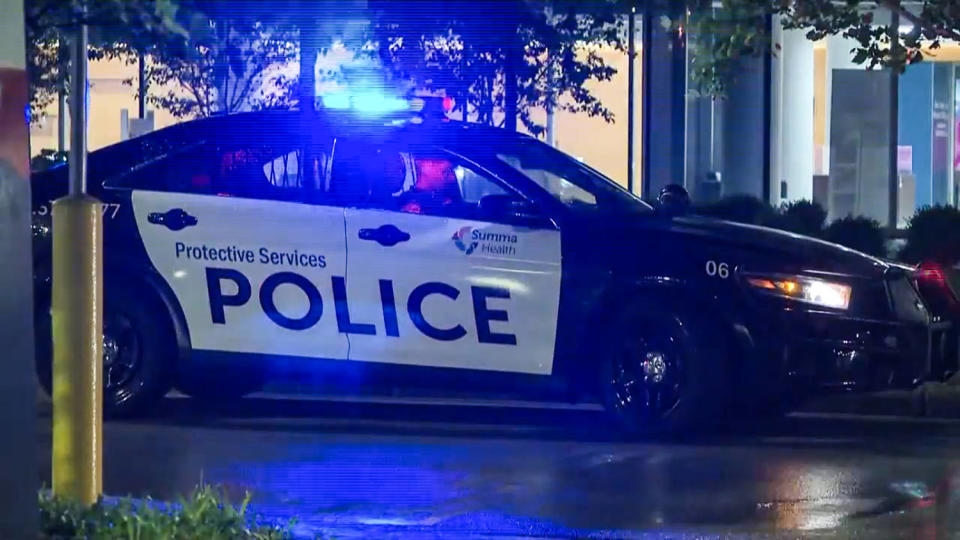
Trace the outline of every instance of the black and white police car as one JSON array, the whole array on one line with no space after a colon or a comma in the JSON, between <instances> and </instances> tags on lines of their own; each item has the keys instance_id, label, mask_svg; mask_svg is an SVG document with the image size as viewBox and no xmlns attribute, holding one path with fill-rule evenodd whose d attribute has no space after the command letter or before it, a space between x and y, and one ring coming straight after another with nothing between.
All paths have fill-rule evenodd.
<instances>
[{"instance_id":1,"label":"black and white police car","mask_svg":"<svg viewBox=\"0 0 960 540\"><path fill-rule=\"evenodd\" d=\"M308 123L298 111L252 112L183 123L90 153L90 191L103 203L105 280L104 362L107 410L117 415L145 411L173 387L196 397L229 398L257 390L269 377L308 372L332 386L369 389L396 387L534 395L551 399L601 401L628 432L645 433L682 430L725 413L732 398L761 410L815 388L906 388L957 370L956 299L937 277L807 237L685 214L684 192L673 192L655 209L575 159L529 136L467 123L394 114L372 117L349 111L320 110ZM66 192L65 166L33 176L38 372L45 387L50 388L50 202Z\"/></svg>"}]
</instances>

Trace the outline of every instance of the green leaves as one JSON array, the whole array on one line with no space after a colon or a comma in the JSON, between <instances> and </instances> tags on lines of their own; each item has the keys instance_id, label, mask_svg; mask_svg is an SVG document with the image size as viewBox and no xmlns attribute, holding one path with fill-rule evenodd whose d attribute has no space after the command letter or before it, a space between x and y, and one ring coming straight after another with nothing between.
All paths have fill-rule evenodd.
<instances>
[{"instance_id":1,"label":"green leaves","mask_svg":"<svg viewBox=\"0 0 960 540\"><path fill-rule=\"evenodd\" d=\"M614 116L589 88L588 82L609 80L615 72L596 51L602 45L624 48L621 14L625 13L623 6L611 1L579 2L570 0L425 0L414 2L399 0L370 0L371 30L370 41L377 44L381 59L396 78L408 78L418 87L433 90L444 90L457 101L457 118L466 109L471 118L482 123L497 124L509 101L516 100L518 120L533 134L544 130L530 111L540 108L564 109L612 120ZM508 73L516 76L516 95L507 95L505 83Z\"/></svg>"},{"instance_id":2,"label":"green leaves","mask_svg":"<svg viewBox=\"0 0 960 540\"><path fill-rule=\"evenodd\" d=\"M183 15L176 0L56 0L27 0L25 14L28 68L30 78L31 108L38 113L52 103L58 91L67 91L69 87L66 67L67 53L59 51L61 40L68 39L76 24L85 23L89 25L90 48L87 55L92 59L120 57L152 47L159 42L186 41L187 31L180 19ZM39 119L40 115L35 113L34 118Z\"/></svg>"},{"instance_id":3,"label":"green leaves","mask_svg":"<svg viewBox=\"0 0 960 540\"><path fill-rule=\"evenodd\" d=\"M928 50L935 50L947 39L960 40L960 4L954 0L927 0L917 3L901 2L897 0L866 1L848 0L841 2L829 0L723 0L720 8L715 9L695 0L690 0L687 5L691 8L690 25L697 52L693 59L691 78L694 88L707 95L722 95L734 72L739 58L743 56L764 54L772 50L776 54L778 44L772 42L766 23L767 17L779 17L785 29L804 29L809 40L819 40L833 34L855 41L852 62L871 68L887 68L902 72L908 65L922 60ZM900 20L897 29L890 26L890 13L898 12ZM910 31L900 33L899 25L910 25Z\"/></svg>"},{"instance_id":4,"label":"green leaves","mask_svg":"<svg viewBox=\"0 0 960 540\"><path fill-rule=\"evenodd\" d=\"M200 538L214 540L278 540L290 538L289 525L285 527L257 523L247 512L250 495L246 495L238 506L231 504L223 491L207 486L201 486L172 505L148 500L140 502L124 499L116 503L99 502L89 507L43 492L39 496L41 527L41 538L58 539L84 538L94 540L191 540Z\"/></svg>"},{"instance_id":5,"label":"green leaves","mask_svg":"<svg viewBox=\"0 0 960 540\"><path fill-rule=\"evenodd\" d=\"M936 205L921 208L910 220L906 231L907 235L906 244L900 254L901 259L909 263L936 262L950 267L960 261L960 210L950 206Z\"/></svg>"}]
</instances>

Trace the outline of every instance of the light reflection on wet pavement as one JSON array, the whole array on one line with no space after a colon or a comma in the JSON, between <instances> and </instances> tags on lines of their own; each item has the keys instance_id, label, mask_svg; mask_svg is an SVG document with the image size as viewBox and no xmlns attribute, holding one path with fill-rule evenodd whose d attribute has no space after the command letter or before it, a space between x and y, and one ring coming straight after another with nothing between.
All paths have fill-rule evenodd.
<instances>
[{"instance_id":1,"label":"light reflection on wet pavement","mask_svg":"<svg viewBox=\"0 0 960 540\"><path fill-rule=\"evenodd\" d=\"M170 499L201 481L222 485L237 498L251 490L255 510L270 518L297 517L301 532L318 527L345 537L394 537L473 534L549 537L775 537L960 538L959 474L956 449L960 448L960 422L927 422L828 417L793 417L780 424L687 441L632 443L612 439L598 413L574 411L516 411L371 405L299 404L299 408L268 402L252 402L228 411L195 410L186 401L175 401L161 417L147 422L107 423L105 430L105 488L108 493ZM49 483L49 429L42 431L41 476Z\"/></svg>"}]
</instances>

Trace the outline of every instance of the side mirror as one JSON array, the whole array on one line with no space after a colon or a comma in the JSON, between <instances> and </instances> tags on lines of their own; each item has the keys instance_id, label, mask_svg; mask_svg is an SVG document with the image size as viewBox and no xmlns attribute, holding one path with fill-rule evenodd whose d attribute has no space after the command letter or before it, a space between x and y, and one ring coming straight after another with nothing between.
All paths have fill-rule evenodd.
<instances>
[{"instance_id":1,"label":"side mirror","mask_svg":"<svg viewBox=\"0 0 960 540\"><path fill-rule=\"evenodd\" d=\"M658 199L659 208L665 215L670 216L682 215L688 212L691 204L690 198L686 189L682 186L675 184L669 184L662 189L659 194Z\"/></svg>"},{"instance_id":2,"label":"side mirror","mask_svg":"<svg viewBox=\"0 0 960 540\"><path fill-rule=\"evenodd\" d=\"M479 200L479 208L483 214L487 215L494 218L506 218L515 220L532 221L539 221L544 218L537 206L530 201L510 195L501 194L485 195Z\"/></svg>"}]
</instances>

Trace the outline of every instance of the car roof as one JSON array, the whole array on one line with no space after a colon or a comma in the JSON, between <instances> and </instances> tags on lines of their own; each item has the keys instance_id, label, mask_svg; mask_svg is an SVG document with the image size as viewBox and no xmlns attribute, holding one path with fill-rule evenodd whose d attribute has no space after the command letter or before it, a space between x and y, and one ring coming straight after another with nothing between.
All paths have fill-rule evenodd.
<instances>
[{"instance_id":1,"label":"car roof","mask_svg":"<svg viewBox=\"0 0 960 540\"><path fill-rule=\"evenodd\" d=\"M412 134L429 139L438 137L448 142L478 138L505 142L531 138L526 135L490 126L441 118L419 118L413 113L398 113L382 115L364 115L349 111L321 110L316 113L316 131L336 138L361 136L376 139L387 139ZM298 132L297 127L302 120L301 112L294 110L269 110L267 111L244 112L183 122L145 135L140 139L169 139L172 144L174 140L194 141L208 137L239 136L246 138L274 133L294 134Z\"/></svg>"},{"instance_id":2,"label":"car roof","mask_svg":"<svg viewBox=\"0 0 960 540\"><path fill-rule=\"evenodd\" d=\"M304 119L300 111L287 109L243 112L181 122L89 153L91 172L99 176L108 177L145 162L160 159L183 148L209 141L250 140L300 137L303 131L297 128ZM492 145L499 146L534 139L530 136L490 126L441 118L421 117L409 112L380 115L364 115L350 111L332 110L320 110L316 112L314 133L328 137L359 139L371 142L406 142L435 145L467 152Z\"/></svg>"}]
</instances>

